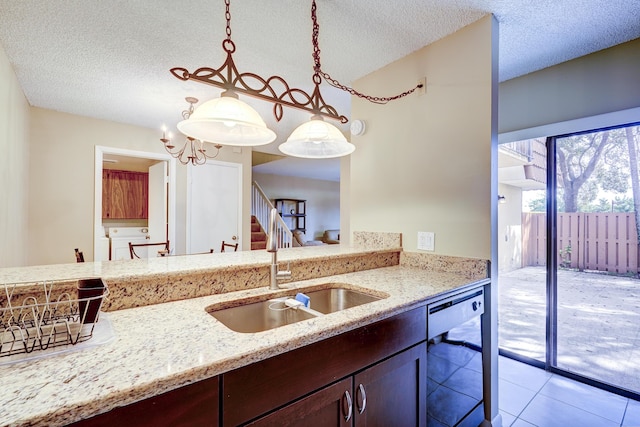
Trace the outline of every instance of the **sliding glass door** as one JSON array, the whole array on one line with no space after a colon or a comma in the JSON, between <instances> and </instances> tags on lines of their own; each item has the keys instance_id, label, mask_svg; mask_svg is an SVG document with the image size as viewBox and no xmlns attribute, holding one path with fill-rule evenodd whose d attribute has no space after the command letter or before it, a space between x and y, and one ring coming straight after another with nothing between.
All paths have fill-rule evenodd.
<instances>
[{"instance_id":1,"label":"sliding glass door","mask_svg":"<svg viewBox=\"0 0 640 427\"><path fill-rule=\"evenodd\" d=\"M540 366L632 395L640 396L640 290L638 245L640 232L640 181L639 166L640 124L635 124L537 140L522 141L518 144L541 144L546 153L542 161L540 154L529 156L529 163L516 169L507 162L500 162L499 189L506 196L499 199L499 255L500 267L499 345L502 353ZM544 162L544 180L525 168L539 165ZM541 180L545 190L535 188Z\"/></svg>"},{"instance_id":2,"label":"sliding glass door","mask_svg":"<svg viewBox=\"0 0 640 427\"><path fill-rule=\"evenodd\" d=\"M637 208L640 201L640 188L638 172L638 143L640 139L640 126L633 125L550 138L555 174L549 206L554 218L550 228L554 258L549 260L549 287L548 364L553 367L632 391L640 392L640 283L638 277L638 228Z\"/></svg>"}]
</instances>

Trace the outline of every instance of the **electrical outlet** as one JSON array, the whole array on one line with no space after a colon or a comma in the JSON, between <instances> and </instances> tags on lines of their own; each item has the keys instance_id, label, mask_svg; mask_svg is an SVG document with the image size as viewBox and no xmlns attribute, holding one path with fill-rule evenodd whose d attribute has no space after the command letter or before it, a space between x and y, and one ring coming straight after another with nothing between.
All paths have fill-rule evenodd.
<instances>
[{"instance_id":1,"label":"electrical outlet","mask_svg":"<svg viewBox=\"0 0 640 427\"><path fill-rule=\"evenodd\" d=\"M418 232L418 240L417 249L419 250L434 251L435 243L435 232Z\"/></svg>"}]
</instances>

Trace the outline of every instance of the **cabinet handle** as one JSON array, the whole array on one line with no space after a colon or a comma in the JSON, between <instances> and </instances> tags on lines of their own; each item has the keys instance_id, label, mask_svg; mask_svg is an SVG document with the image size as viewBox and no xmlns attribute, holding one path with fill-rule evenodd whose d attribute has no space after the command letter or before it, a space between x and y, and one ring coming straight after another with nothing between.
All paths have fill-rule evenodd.
<instances>
[{"instance_id":1,"label":"cabinet handle","mask_svg":"<svg viewBox=\"0 0 640 427\"><path fill-rule=\"evenodd\" d=\"M344 398L342 408L344 418L345 417L345 421L348 422L351 418L353 410L352 398L351 397L348 390L345 390L344 394ZM346 400L347 404L347 412L345 416L344 412L344 400Z\"/></svg>"},{"instance_id":2,"label":"cabinet handle","mask_svg":"<svg viewBox=\"0 0 640 427\"><path fill-rule=\"evenodd\" d=\"M362 414L366 408L367 399L365 389L363 385L359 384L357 391L356 402L356 406L357 404L359 414ZM361 405L359 402L361 399ZM360 399L358 397L359 395Z\"/></svg>"}]
</instances>

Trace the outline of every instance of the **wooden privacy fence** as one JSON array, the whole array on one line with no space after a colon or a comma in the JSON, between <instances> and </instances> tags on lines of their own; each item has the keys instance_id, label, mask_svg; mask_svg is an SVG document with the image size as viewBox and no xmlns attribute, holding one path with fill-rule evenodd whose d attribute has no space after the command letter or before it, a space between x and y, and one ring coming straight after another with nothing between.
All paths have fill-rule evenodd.
<instances>
[{"instance_id":1,"label":"wooden privacy fence","mask_svg":"<svg viewBox=\"0 0 640 427\"><path fill-rule=\"evenodd\" d=\"M638 273L638 247L634 213L558 213L557 236L558 266L583 270L593 270L604 271L619 274ZM522 260L523 266L540 266L546 264L546 215L542 213L522 213Z\"/></svg>"}]
</instances>

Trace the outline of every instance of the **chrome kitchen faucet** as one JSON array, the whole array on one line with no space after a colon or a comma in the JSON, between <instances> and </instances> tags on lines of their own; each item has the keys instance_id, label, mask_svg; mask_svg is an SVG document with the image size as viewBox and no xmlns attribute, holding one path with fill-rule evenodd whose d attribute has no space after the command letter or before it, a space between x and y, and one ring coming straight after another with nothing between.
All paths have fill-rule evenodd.
<instances>
[{"instance_id":1,"label":"chrome kitchen faucet","mask_svg":"<svg viewBox=\"0 0 640 427\"><path fill-rule=\"evenodd\" d=\"M278 281L291 278L291 273L290 269L279 271L277 260L278 243L276 225L278 213L277 209L273 208L270 211L268 228L267 245L266 250L272 254L272 261L270 267L270 290L279 290Z\"/></svg>"}]
</instances>

